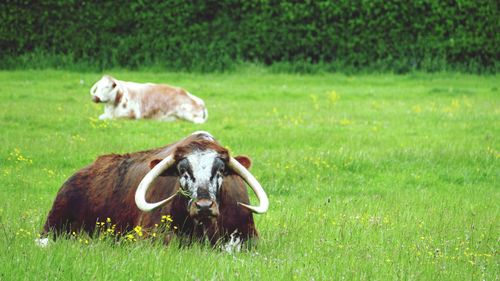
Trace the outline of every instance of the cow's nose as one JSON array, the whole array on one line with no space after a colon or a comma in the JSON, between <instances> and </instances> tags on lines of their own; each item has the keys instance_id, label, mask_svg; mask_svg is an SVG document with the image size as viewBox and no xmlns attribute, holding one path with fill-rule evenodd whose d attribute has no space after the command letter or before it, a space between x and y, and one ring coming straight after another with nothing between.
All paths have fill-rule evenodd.
<instances>
[{"instance_id":1,"label":"cow's nose","mask_svg":"<svg viewBox=\"0 0 500 281\"><path fill-rule=\"evenodd\" d=\"M95 103L99 103L101 101L99 97L97 96L93 96L92 99Z\"/></svg>"},{"instance_id":2,"label":"cow's nose","mask_svg":"<svg viewBox=\"0 0 500 281\"><path fill-rule=\"evenodd\" d=\"M198 210L201 211L206 211L210 209L213 205L215 203L211 200L207 199L202 199L200 200L195 202L195 204Z\"/></svg>"},{"instance_id":3,"label":"cow's nose","mask_svg":"<svg viewBox=\"0 0 500 281\"><path fill-rule=\"evenodd\" d=\"M194 218L200 219L204 219L218 217L219 213L218 206L217 202L208 198L201 198L196 201L190 205L189 210L190 216Z\"/></svg>"}]
</instances>

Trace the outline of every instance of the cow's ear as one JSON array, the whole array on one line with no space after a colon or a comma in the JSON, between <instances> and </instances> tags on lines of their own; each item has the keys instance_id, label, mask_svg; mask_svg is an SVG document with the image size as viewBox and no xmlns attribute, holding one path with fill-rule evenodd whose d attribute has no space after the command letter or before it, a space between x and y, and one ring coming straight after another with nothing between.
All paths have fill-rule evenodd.
<instances>
[{"instance_id":1,"label":"cow's ear","mask_svg":"<svg viewBox=\"0 0 500 281\"><path fill-rule=\"evenodd\" d=\"M245 156L237 156L233 158L238 161L241 164L247 169L249 169L251 166L251 159L249 157Z\"/></svg>"},{"instance_id":2,"label":"cow's ear","mask_svg":"<svg viewBox=\"0 0 500 281\"><path fill-rule=\"evenodd\" d=\"M119 102L120 103L123 96L123 92L121 90L117 90L116 93L114 103L115 106L118 106ZM156 162L155 166L157 164Z\"/></svg>"},{"instance_id":3,"label":"cow's ear","mask_svg":"<svg viewBox=\"0 0 500 281\"><path fill-rule=\"evenodd\" d=\"M177 174L177 170L175 166L176 165L173 165L160 174L160 176L176 175ZM156 165L162 161L162 159L155 159L151 161L150 160L149 167L151 169L153 169Z\"/></svg>"},{"instance_id":4,"label":"cow's ear","mask_svg":"<svg viewBox=\"0 0 500 281\"><path fill-rule=\"evenodd\" d=\"M152 160L149 164L149 168L152 169L160 162L161 162L161 159L156 159Z\"/></svg>"}]
</instances>

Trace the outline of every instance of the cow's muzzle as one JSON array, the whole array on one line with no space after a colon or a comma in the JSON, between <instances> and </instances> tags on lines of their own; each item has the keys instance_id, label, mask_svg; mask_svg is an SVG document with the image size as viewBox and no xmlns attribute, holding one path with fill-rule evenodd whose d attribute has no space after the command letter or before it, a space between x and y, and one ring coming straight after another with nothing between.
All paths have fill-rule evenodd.
<instances>
[{"instance_id":1,"label":"cow's muzzle","mask_svg":"<svg viewBox=\"0 0 500 281\"><path fill-rule=\"evenodd\" d=\"M92 98L92 101L96 103L100 103L101 101L99 97L94 95Z\"/></svg>"},{"instance_id":2,"label":"cow's muzzle","mask_svg":"<svg viewBox=\"0 0 500 281\"><path fill-rule=\"evenodd\" d=\"M214 200L208 199L196 199L192 201L189 207L189 214L194 220L199 222L210 221L216 220L219 214L219 210L218 205Z\"/></svg>"}]
</instances>

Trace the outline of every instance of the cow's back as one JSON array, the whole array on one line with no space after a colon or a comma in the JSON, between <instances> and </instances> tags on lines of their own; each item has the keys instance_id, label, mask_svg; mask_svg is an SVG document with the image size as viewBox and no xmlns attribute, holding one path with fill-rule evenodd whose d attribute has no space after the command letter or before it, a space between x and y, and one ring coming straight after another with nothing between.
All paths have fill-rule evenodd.
<instances>
[{"instance_id":1,"label":"cow's back","mask_svg":"<svg viewBox=\"0 0 500 281\"><path fill-rule=\"evenodd\" d=\"M141 111L144 118L162 119L163 118L170 115L173 117L178 109L182 104L186 103L186 98L187 96L183 90L178 88L174 88L166 85L145 85L145 86L141 100Z\"/></svg>"},{"instance_id":2,"label":"cow's back","mask_svg":"<svg viewBox=\"0 0 500 281\"><path fill-rule=\"evenodd\" d=\"M142 84L133 82L122 82L122 85L126 87L128 92L128 97L137 104L139 104L140 110L140 118L150 118L168 121L178 119L185 119L191 121L191 119L202 118L203 122L206 118L206 110L204 102L199 98L178 87L174 87L166 84L160 84L146 83Z\"/></svg>"},{"instance_id":3,"label":"cow's back","mask_svg":"<svg viewBox=\"0 0 500 281\"><path fill-rule=\"evenodd\" d=\"M44 227L44 233L53 230L57 233L69 233L75 231L84 230L90 233L94 231L97 221L104 221L108 218L112 219L112 224L116 224L116 230L124 232L136 225L140 215L139 210L135 208L134 197L135 190L142 177L148 172L148 167L144 160L148 153L124 154L123 155L113 154L98 157L94 163L78 171L67 180L60 189L51 209Z\"/></svg>"}]
</instances>

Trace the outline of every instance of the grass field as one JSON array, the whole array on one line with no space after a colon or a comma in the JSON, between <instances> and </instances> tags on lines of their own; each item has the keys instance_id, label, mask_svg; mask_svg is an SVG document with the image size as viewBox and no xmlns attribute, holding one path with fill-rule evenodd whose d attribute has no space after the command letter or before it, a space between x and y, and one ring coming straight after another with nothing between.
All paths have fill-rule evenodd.
<instances>
[{"instance_id":1,"label":"grass field","mask_svg":"<svg viewBox=\"0 0 500 281\"><path fill-rule=\"evenodd\" d=\"M164 123L152 121L98 121L103 106L91 103L89 89L101 74L57 71L0 71L0 280L376 280L499 280L500 276L500 203L500 80L498 76L474 76L459 74L362 75L322 74L310 76L271 74L261 68L228 74L194 74L110 71L119 79L143 82L164 82L181 86L205 100L209 110L209 122L199 125L184 122ZM269 213L255 217L261 239L257 248L249 252L230 254L198 245L189 248L167 247L148 241L120 244L83 237L54 242L47 248L37 248L34 243L58 190L67 177L102 154L131 152L160 146L177 140L196 130L208 130L235 154L245 154L253 159L252 171L268 192L271 204Z\"/></svg>"}]
</instances>

